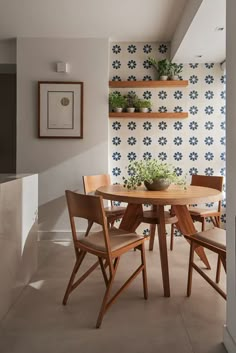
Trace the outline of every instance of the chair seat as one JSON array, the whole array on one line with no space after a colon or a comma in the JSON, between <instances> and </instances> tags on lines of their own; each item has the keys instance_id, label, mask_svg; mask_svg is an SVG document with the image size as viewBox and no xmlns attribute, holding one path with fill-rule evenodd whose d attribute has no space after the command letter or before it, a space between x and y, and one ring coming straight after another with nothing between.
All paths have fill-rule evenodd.
<instances>
[{"instance_id":1,"label":"chair seat","mask_svg":"<svg viewBox=\"0 0 236 353\"><path fill-rule=\"evenodd\" d=\"M223 250L226 250L226 234L225 230L218 228L214 228L201 232L195 234L188 238L192 238L206 243L210 245L214 246Z\"/></svg>"},{"instance_id":2,"label":"chair seat","mask_svg":"<svg viewBox=\"0 0 236 353\"><path fill-rule=\"evenodd\" d=\"M139 240L144 239L144 236L138 235L134 233L130 233L124 230L120 229L112 228L113 229L109 229L111 251L115 251L124 247ZM80 238L80 243L81 243L93 249L100 251L105 252L106 250L103 233L102 231L100 232L92 233L88 236L81 239Z\"/></svg>"},{"instance_id":3,"label":"chair seat","mask_svg":"<svg viewBox=\"0 0 236 353\"><path fill-rule=\"evenodd\" d=\"M144 211L143 213L142 222L153 224L158 224L159 222L159 218L156 212L151 210L149 211ZM169 212L167 211L164 212L165 220L165 224L171 224L179 222L176 216L171 216Z\"/></svg>"},{"instance_id":4,"label":"chair seat","mask_svg":"<svg viewBox=\"0 0 236 353\"><path fill-rule=\"evenodd\" d=\"M205 217L210 216L208 217L213 216L217 216L221 214L216 210L212 210L204 208L191 208L190 206L189 210L190 214L194 216L201 216Z\"/></svg>"},{"instance_id":5,"label":"chair seat","mask_svg":"<svg viewBox=\"0 0 236 353\"><path fill-rule=\"evenodd\" d=\"M112 207L105 207L105 212L107 217L115 216L124 215L126 208L124 207L114 206L110 206Z\"/></svg>"}]
</instances>

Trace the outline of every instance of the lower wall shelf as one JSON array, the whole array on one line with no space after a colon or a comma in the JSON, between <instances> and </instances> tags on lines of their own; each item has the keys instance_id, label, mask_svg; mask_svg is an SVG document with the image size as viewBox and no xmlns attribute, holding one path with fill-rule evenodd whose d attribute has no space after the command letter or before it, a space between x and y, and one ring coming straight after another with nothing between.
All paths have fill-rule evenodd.
<instances>
[{"instance_id":1,"label":"lower wall shelf","mask_svg":"<svg viewBox=\"0 0 236 353\"><path fill-rule=\"evenodd\" d=\"M123 112L119 113L113 112L109 112L109 118L130 118L128 119L135 118L133 119L140 118L159 118L164 119L168 118L179 119L187 118L188 116L188 112L174 113L176 112L167 112L163 113L157 112L150 112L146 113L138 112L131 113Z\"/></svg>"}]
</instances>

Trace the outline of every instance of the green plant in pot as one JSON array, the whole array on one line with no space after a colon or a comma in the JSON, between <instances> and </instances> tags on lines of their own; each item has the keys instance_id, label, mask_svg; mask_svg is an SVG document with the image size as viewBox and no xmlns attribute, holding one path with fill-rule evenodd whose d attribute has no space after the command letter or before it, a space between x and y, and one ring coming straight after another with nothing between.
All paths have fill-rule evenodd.
<instances>
[{"instance_id":1,"label":"green plant in pot","mask_svg":"<svg viewBox=\"0 0 236 353\"><path fill-rule=\"evenodd\" d=\"M170 164L161 162L155 158L150 160L146 160L134 161L129 164L127 168L129 176L127 178L123 177L123 184L125 188L131 189L135 189L140 186L144 183L145 187L149 190L153 190L158 191L167 189L171 183L175 183L181 185L185 185L185 180L177 176L174 170L174 166Z\"/></svg>"},{"instance_id":2,"label":"green plant in pot","mask_svg":"<svg viewBox=\"0 0 236 353\"><path fill-rule=\"evenodd\" d=\"M171 76L171 80L179 80L179 75L183 70L183 66L181 64L171 63L170 68Z\"/></svg>"},{"instance_id":3,"label":"green plant in pot","mask_svg":"<svg viewBox=\"0 0 236 353\"><path fill-rule=\"evenodd\" d=\"M138 100L138 97L135 92L132 91L130 92L125 96L126 102L126 108L127 112L129 112L130 113L135 111L136 104Z\"/></svg>"},{"instance_id":4,"label":"green plant in pot","mask_svg":"<svg viewBox=\"0 0 236 353\"><path fill-rule=\"evenodd\" d=\"M163 80L167 80L170 75L171 75L171 70L170 72L171 67L171 63L169 59L165 59L157 61L156 59L152 57L148 57L148 60L151 65L157 70L158 74L158 79Z\"/></svg>"},{"instance_id":5,"label":"green plant in pot","mask_svg":"<svg viewBox=\"0 0 236 353\"><path fill-rule=\"evenodd\" d=\"M126 98L119 92L111 92L109 95L109 103L113 111L118 112L122 112L123 108L125 108L126 104Z\"/></svg>"},{"instance_id":6,"label":"green plant in pot","mask_svg":"<svg viewBox=\"0 0 236 353\"><path fill-rule=\"evenodd\" d=\"M135 107L141 112L148 112L151 107L151 101L143 99L138 99L135 104Z\"/></svg>"}]
</instances>

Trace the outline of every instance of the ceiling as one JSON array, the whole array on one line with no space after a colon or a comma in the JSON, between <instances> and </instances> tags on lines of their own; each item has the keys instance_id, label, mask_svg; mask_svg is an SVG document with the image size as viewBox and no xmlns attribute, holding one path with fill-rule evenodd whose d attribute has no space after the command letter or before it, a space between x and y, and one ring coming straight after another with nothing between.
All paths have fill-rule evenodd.
<instances>
[{"instance_id":1,"label":"ceiling","mask_svg":"<svg viewBox=\"0 0 236 353\"><path fill-rule=\"evenodd\" d=\"M189 27L186 31L178 48L174 56L174 60L178 62L194 63L195 62L201 63L212 62L216 62L220 63L224 61L226 57L226 0L200 0L201 3L194 16Z\"/></svg>"},{"instance_id":2,"label":"ceiling","mask_svg":"<svg viewBox=\"0 0 236 353\"><path fill-rule=\"evenodd\" d=\"M226 0L125 0L121 1L113 0L1 0L0 23L0 39L6 39L18 37L54 37L103 38L109 38L114 41L171 41L184 15L186 7L195 3L201 4L195 16L186 30L185 34L179 44L178 49L175 54L179 61L187 62L191 53L197 54L210 52L208 61L218 61L225 57L225 38L223 44L217 40L206 41L212 21L214 26L225 26L225 11L222 13L222 7Z\"/></svg>"}]
</instances>

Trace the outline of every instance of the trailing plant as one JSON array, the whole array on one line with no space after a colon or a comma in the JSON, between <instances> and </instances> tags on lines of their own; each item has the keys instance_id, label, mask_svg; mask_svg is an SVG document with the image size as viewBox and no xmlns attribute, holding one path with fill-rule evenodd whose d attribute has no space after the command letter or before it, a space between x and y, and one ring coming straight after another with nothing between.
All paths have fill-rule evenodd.
<instances>
[{"instance_id":1,"label":"trailing plant","mask_svg":"<svg viewBox=\"0 0 236 353\"><path fill-rule=\"evenodd\" d=\"M109 103L112 109L115 108L124 108L126 105L126 98L118 92L110 92L109 97Z\"/></svg>"},{"instance_id":2,"label":"trailing plant","mask_svg":"<svg viewBox=\"0 0 236 353\"><path fill-rule=\"evenodd\" d=\"M174 183L180 185L186 185L185 179L177 176L174 170L174 166L170 164L161 162L155 158L150 160L145 160L133 161L126 167L128 171L128 176L126 179L123 175L123 186L129 189L135 189L139 186L144 182L152 183L155 179L163 179L167 180L171 183Z\"/></svg>"}]
</instances>

